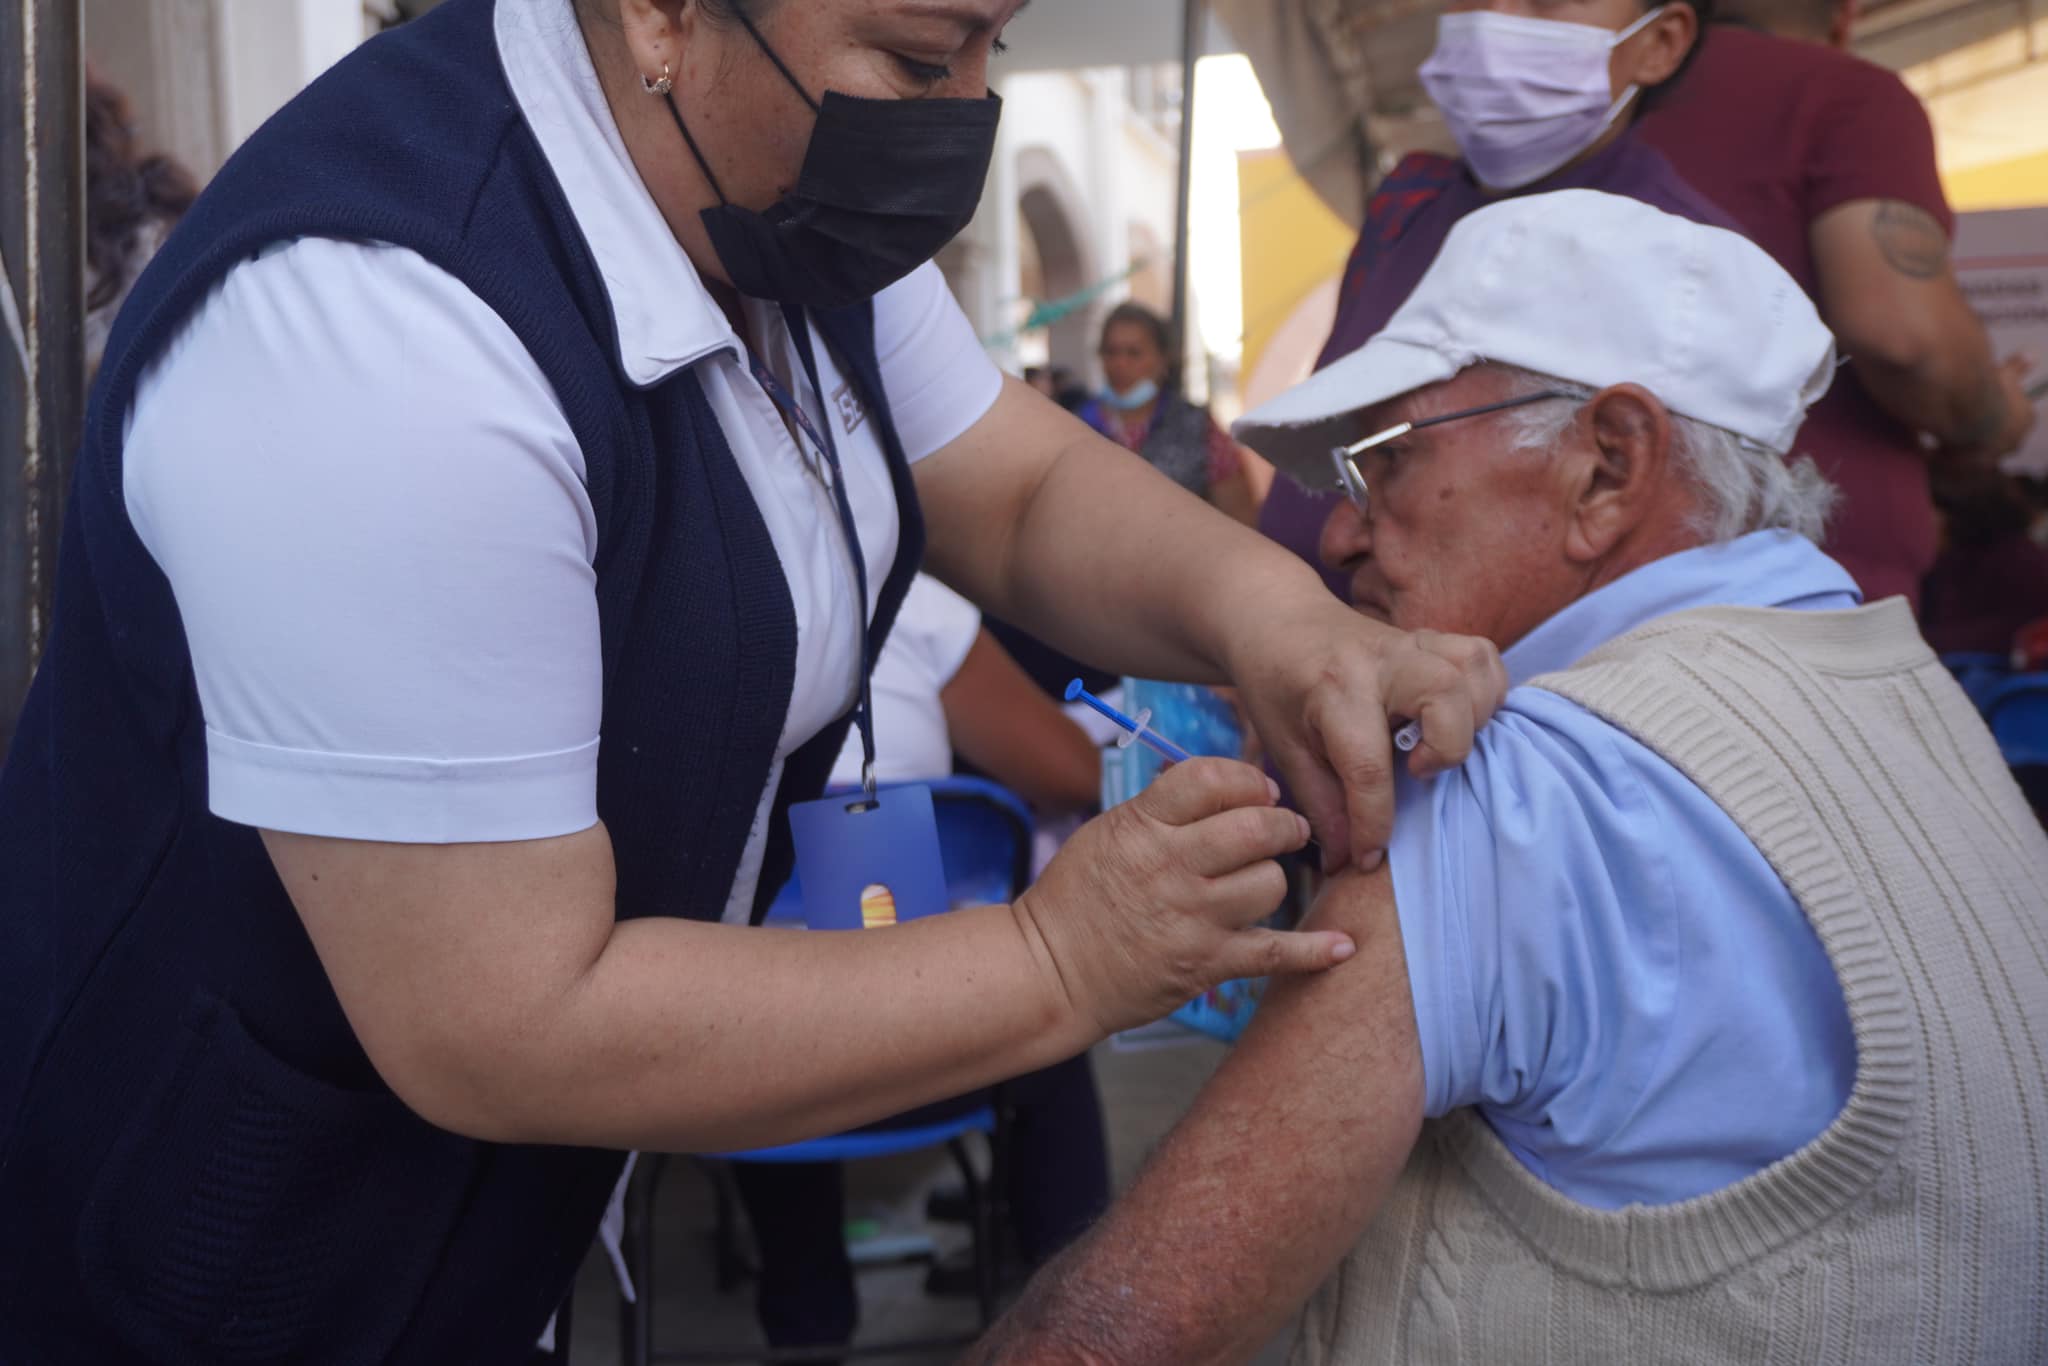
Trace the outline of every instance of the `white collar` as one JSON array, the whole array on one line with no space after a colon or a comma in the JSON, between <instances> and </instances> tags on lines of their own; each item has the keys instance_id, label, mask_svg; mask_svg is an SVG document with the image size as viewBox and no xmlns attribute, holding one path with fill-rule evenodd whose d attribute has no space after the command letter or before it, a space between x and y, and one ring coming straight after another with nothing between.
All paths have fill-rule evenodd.
<instances>
[{"instance_id":1,"label":"white collar","mask_svg":"<svg viewBox=\"0 0 2048 1366\"><path fill-rule=\"evenodd\" d=\"M501 0L495 7L495 37L509 85L560 186L595 260L609 296L624 374L636 385L647 387L723 348L740 353L739 340L657 208L623 144L569 0Z\"/></svg>"}]
</instances>

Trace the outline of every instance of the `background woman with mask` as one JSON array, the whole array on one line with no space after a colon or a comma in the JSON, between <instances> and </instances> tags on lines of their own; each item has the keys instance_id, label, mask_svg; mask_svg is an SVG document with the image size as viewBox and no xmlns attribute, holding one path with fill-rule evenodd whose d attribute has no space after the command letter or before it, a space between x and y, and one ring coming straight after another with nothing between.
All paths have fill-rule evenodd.
<instances>
[{"instance_id":1,"label":"background woman with mask","mask_svg":"<svg viewBox=\"0 0 2048 1366\"><path fill-rule=\"evenodd\" d=\"M1205 410L1189 402L1181 392L1170 331L1165 320L1141 304L1126 302L1111 310L1103 325L1098 353L1105 375L1106 389L1079 409L1079 416L1098 431L1138 455L1180 485L1240 521L1255 525L1258 505L1240 449Z\"/></svg>"},{"instance_id":2,"label":"background woman with mask","mask_svg":"<svg viewBox=\"0 0 2048 1366\"><path fill-rule=\"evenodd\" d=\"M344 59L239 149L139 280L111 334L67 515L53 631L0 783L0 1360L48 1363L490 1363L522 1359L567 1289L629 1148L717 1151L833 1131L1050 1064L1223 978L1329 966L1349 941L1248 929L1282 894L1275 856L1308 834L1253 769L1191 763L1085 831L1016 905L955 912L875 934L749 929L790 866L798 815L839 873L894 887L936 874L936 836L906 801L812 803L851 723L874 756L867 671L921 557L941 579L1071 649L1136 673L1238 682L1336 860L1383 844L1391 808L1388 709L1425 721L1424 768L1458 761L1505 688L1497 657L1465 641L1409 638L1355 618L1292 559L1203 506L986 361L928 258L973 215L995 139L987 60L1018 0L451 0Z\"/></svg>"},{"instance_id":3,"label":"background woman with mask","mask_svg":"<svg viewBox=\"0 0 2048 1366\"><path fill-rule=\"evenodd\" d=\"M1631 125L1662 88L1680 78L1712 13L1715 0L1452 0L1440 18L1437 46L1418 74L1463 155L1410 154L1377 186L1341 286L1337 316L1317 369L1355 350L1383 327L1420 281L1451 228L1468 213L1500 197L1577 188L1628 196L1691 219L1740 231L1732 220L1684 181L1660 154L1634 136ZM1332 495L1278 475L1260 513L1259 528L1312 563ZM1324 571L1333 592L1346 591L1338 578Z\"/></svg>"}]
</instances>

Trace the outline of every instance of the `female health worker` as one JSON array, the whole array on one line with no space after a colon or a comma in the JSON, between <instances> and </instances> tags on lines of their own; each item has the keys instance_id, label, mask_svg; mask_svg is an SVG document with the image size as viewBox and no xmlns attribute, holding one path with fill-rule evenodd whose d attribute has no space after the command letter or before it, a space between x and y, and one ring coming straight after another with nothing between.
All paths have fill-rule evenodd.
<instances>
[{"instance_id":1,"label":"female health worker","mask_svg":"<svg viewBox=\"0 0 2048 1366\"><path fill-rule=\"evenodd\" d=\"M944 915L879 935L748 929L791 863L791 805L816 796L854 713L872 755L865 672L920 560L970 598L1073 652L1134 673L1236 683L1334 860L1374 858L1390 820L1388 713L1424 720L1423 767L1456 763L1504 691L1497 658L1471 641L1401 636L1349 614L1298 561L1205 507L987 362L929 260L975 211L996 130L986 64L1019 0L456 0L367 45L304 92L233 157L138 283L108 342L67 518L52 635L0 784L0 1360L57 1364L517 1361L563 1297L628 1148L715 1151L833 1131L1045 1066L1230 976L1330 967L1347 941L1250 928L1281 894L1272 859L1308 833L1248 767L1193 763L1087 830L1016 905Z\"/></svg>"}]
</instances>

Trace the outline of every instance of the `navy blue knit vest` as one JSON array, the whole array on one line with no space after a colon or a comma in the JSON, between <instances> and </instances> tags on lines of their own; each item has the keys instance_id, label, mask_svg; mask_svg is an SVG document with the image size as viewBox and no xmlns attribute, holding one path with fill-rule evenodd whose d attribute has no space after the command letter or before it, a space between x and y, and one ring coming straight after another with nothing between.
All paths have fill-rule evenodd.
<instances>
[{"instance_id":1,"label":"navy blue knit vest","mask_svg":"<svg viewBox=\"0 0 2048 1366\"><path fill-rule=\"evenodd\" d=\"M784 719L794 674L795 614L767 529L699 385L689 370L642 391L622 375L607 292L544 156L516 108L493 42L493 0L449 0L428 17L367 44L287 107L230 161L139 282L114 332L95 392L62 544L53 632L0 782L0 1362L104 1366L290 1362L305 1366L519 1361L571 1283L621 1163L617 1153L480 1144L428 1126L385 1089L356 1041L255 831L209 814L203 726L187 647L169 585L134 534L122 501L122 427L138 378L214 284L264 246L303 235L386 241L415 250L462 281L511 326L549 378L583 450L597 526L604 697L597 803L616 850L619 914L717 918L727 898ZM877 421L903 516L901 544L873 631L877 651L923 549L922 525L878 371L869 308L815 320ZM764 901L787 872L786 803L819 790L846 729L843 720L789 762L761 886Z\"/></svg>"}]
</instances>

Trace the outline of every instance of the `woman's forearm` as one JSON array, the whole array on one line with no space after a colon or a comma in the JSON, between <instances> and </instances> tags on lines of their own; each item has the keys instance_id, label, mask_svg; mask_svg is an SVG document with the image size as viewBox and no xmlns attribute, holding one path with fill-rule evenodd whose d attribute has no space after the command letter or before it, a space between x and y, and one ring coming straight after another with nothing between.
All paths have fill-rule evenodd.
<instances>
[{"instance_id":1,"label":"woman's forearm","mask_svg":"<svg viewBox=\"0 0 2048 1366\"><path fill-rule=\"evenodd\" d=\"M940 574L989 609L1081 659L1116 671L1202 682L1227 682L1230 623L1247 620L1242 612L1328 597L1311 569L1258 533L1233 521L1023 387L998 399L998 408L962 440L962 450L944 452L919 466L919 486L930 511L931 563Z\"/></svg>"},{"instance_id":2,"label":"woman's forearm","mask_svg":"<svg viewBox=\"0 0 2048 1366\"><path fill-rule=\"evenodd\" d=\"M1075 1054L1095 1040L1067 1006L1027 922L998 906L960 911L876 933L750 930L664 919L622 922L558 1011L548 1040L529 1065L533 1088L505 1117L503 1139L703 1153L766 1146L840 1131L1028 1072Z\"/></svg>"},{"instance_id":3,"label":"woman's forearm","mask_svg":"<svg viewBox=\"0 0 2048 1366\"><path fill-rule=\"evenodd\" d=\"M1271 972L1318 970L1341 958L1338 938L1242 932L1279 898L1275 856L1301 847L1299 819L1274 807L1265 777L1244 766L1210 761L1184 765L1082 831L1013 905L966 909L872 932L774 931L651 917L619 922L610 836L602 825L559 838L486 844L401 846L263 831L263 839L362 1047L392 1092L428 1121L488 1141L710 1151L767 1145L836 1131L1037 1069L1082 1050L1110 1031L1157 1018L1222 979Z\"/></svg>"},{"instance_id":4,"label":"woman's forearm","mask_svg":"<svg viewBox=\"0 0 2048 1366\"><path fill-rule=\"evenodd\" d=\"M1024 905L959 911L885 930L837 933L754 929L663 918L616 920L614 866L608 832L602 827L537 841L444 846L377 844L266 832L264 838L359 1040L385 1082L420 1115L453 1132L492 1141L699 1150L753 1146L824 1133L1047 1065L1094 1042L1096 1029L1070 999L1032 893Z\"/></svg>"}]
</instances>

